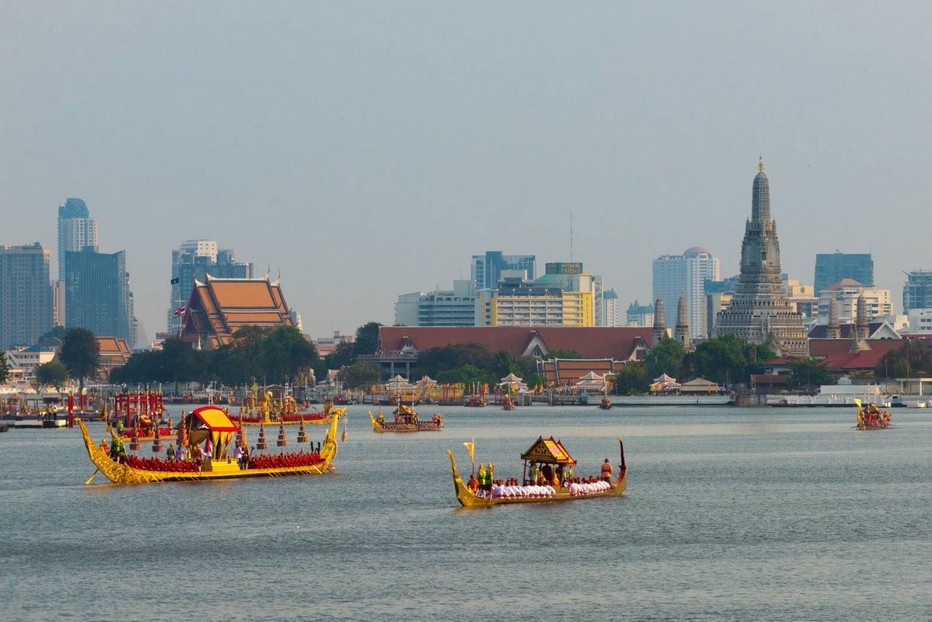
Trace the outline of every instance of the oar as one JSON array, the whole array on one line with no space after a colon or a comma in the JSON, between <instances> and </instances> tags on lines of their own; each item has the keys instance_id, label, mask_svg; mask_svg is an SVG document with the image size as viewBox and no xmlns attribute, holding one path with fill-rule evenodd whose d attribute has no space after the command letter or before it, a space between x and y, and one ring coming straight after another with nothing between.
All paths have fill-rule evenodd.
<instances>
[{"instance_id":1,"label":"oar","mask_svg":"<svg viewBox=\"0 0 932 622\"><path fill-rule=\"evenodd\" d=\"M93 472L89 478L85 481L85 485L89 485L99 471L99 468Z\"/></svg>"}]
</instances>

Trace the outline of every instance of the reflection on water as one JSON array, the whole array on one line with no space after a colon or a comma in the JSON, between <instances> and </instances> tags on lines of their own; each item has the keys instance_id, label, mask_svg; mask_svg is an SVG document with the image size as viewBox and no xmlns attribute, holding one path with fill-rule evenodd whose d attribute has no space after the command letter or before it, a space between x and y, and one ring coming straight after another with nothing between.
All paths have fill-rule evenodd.
<instances>
[{"instance_id":1,"label":"reflection on water","mask_svg":"<svg viewBox=\"0 0 932 622\"><path fill-rule=\"evenodd\" d=\"M138 486L82 485L92 470L76 430L15 430L0 436L0 520L4 526L0 591L7 619L161 619L198 617L237 620L318 619L820 619L928 619L932 610L931 535L932 413L897 410L893 430L856 433L850 411L807 410L705 408L585 409L539 407L515 410L447 408L444 431L411 435L373 434L363 407L350 408L348 443L340 448L335 476ZM625 497L564 504L501 507L475 511L457 509L445 449L453 449L462 470L469 467L463 442L475 439L477 462L494 461L501 477L521 474L518 456L540 435L560 438L579 461L578 474L596 473L605 456L617 461L617 435L624 435L631 480ZM324 431L308 429L315 442Z\"/></svg>"}]
</instances>

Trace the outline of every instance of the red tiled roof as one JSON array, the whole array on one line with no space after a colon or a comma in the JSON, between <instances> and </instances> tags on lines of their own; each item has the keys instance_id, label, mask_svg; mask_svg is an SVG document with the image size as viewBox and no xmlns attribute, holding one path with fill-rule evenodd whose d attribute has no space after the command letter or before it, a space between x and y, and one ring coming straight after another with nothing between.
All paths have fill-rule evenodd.
<instances>
[{"instance_id":1,"label":"red tiled roof","mask_svg":"<svg viewBox=\"0 0 932 622\"><path fill-rule=\"evenodd\" d=\"M410 342L419 351L450 345L477 343L485 345L492 351L505 350L514 356L522 356L536 337L541 340L548 351L559 350L572 350L584 358L626 360L632 356L640 343L650 346L652 331L650 327L427 327L380 327L380 341L382 354L400 351Z\"/></svg>"},{"instance_id":2,"label":"red tiled roof","mask_svg":"<svg viewBox=\"0 0 932 622\"><path fill-rule=\"evenodd\" d=\"M182 337L185 342L215 348L227 343L238 329L248 325L264 327L293 326L290 313L278 282L272 282L267 278L260 279L216 278L208 276L205 283L196 281L190 297L183 324Z\"/></svg>"}]
</instances>

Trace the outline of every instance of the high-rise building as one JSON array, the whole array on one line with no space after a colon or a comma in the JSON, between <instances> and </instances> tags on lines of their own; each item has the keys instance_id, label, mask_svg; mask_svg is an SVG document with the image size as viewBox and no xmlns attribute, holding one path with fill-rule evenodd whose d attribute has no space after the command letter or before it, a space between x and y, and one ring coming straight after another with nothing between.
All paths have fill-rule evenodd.
<instances>
[{"instance_id":1,"label":"high-rise building","mask_svg":"<svg viewBox=\"0 0 932 622\"><path fill-rule=\"evenodd\" d=\"M923 270L906 271L907 279L903 289L903 313L908 315L911 310L932 308L932 271Z\"/></svg>"},{"instance_id":2,"label":"high-rise building","mask_svg":"<svg viewBox=\"0 0 932 622\"><path fill-rule=\"evenodd\" d=\"M790 356L807 356L808 348L802 315L794 310L786 294L781 276L781 264L776 224L770 213L769 182L761 159L758 166L759 171L753 182L751 219L747 221L742 247L739 282L729 307L718 314L714 332L716 336L731 334L753 344L767 344L779 354Z\"/></svg>"},{"instance_id":3,"label":"high-rise building","mask_svg":"<svg viewBox=\"0 0 932 622\"><path fill-rule=\"evenodd\" d=\"M65 287L66 327L78 327L87 328L99 336L121 337L129 341L134 340L132 298L129 288L129 275L126 270L125 251L110 254L98 253L87 245L82 251L65 251Z\"/></svg>"},{"instance_id":4,"label":"high-rise building","mask_svg":"<svg viewBox=\"0 0 932 622\"><path fill-rule=\"evenodd\" d=\"M525 272L525 279L530 280L535 280L535 263L536 259L534 255L505 255L500 251L486 251L485 255L476 255L472 257L471 274L471 279L476 290L493 289L497 287L500 280L502 271L511 270L521 270Z\"/></svg>"},{"instance_id":5,"label":"high-rise building","mask_svg":"<svg viewBox=\"0 0 932 622\"><path fill-rule=\"evenodd\" d=\"M836 251L834 254L816 254L814 286L815 292L818 296L821 290L833 283L846 279L852 279L867 287L873 287L874 283L872 254L857 254L843 253Z\"/></svg>"},{"instance_id":6,"label":"high-rise building","mask_svg":"<svg viewBox=\"0 0 932 622\"><path fill-rule=\"evenodd\" d=\"M89 217L89 212L85 202L78 198L68 198L64 205L60 206L58 212L58 280L64 281L65 269L65 253L71 251L82 251L87 245L97 252L99 245L99 239L97 221Z\"/></svg>"},{"instance_id":7,"label":"high-rise building","mask_svg":"<svg viewBox=\"0 0 932 622\"><path fill-rule=\"evenodd\" d=\"M609 289L604 292L603 297L603 310L602 325L606 327L613 327L620 326L619 321L619 298L614 289Z\"/></svg>"},{"instance_id":8,"label":"high-rise building","mask_svg":"<svg viewBox=\"0 0 932 622\"><path fill-rule=\"evenodd\" d=\"M168 332L177 334L181 324L181 314L176 314L176 310L188 303L196 281L205 282L209 273L212 277L253 279L254 264L250 263L235 262L232 249L219 249L216 240L188 240L183 242L180 247L172 252L170 305L167 314Z\"/></svg>"},{"instance_id":9,"label":"high-rise building","mask_svg":"<svg viewBox=\"0 0 932 622\"><path fill-rule=\"evenodd\" d=\"M707 249L699 247L691 247L681 255L667 255L658 257L653 263L653 297L663 299L665 312L664 322L665 326L676 325L680 297L685 296L691 339L705 339L709 331L706 320L705 281L718 281L720 277L719 260L713 257Z\"/></svg>"},{"instance_id":10,"label":"high-rise building","mask_svg":"<svg viewBox=\"0 0 932 622\"><path fill-rule=\"evenodd\" d=\"M0 352L14 345L29 346L35 343L39 337L53 327L53 310L52 287L50 281L50 252L37 242L31 245L17 246L0 246Z\"/></svg>"}]
</instances>

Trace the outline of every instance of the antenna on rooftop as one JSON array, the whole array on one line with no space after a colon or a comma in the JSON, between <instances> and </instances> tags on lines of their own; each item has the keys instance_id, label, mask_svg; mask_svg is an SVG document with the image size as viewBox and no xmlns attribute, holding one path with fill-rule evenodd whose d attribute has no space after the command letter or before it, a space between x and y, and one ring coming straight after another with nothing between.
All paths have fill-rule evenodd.
<instances>
[{"instance_id":1,"label":"antenna on rooftop","mask_svg":"<svg viewBox=\"0 0 932 622\"><path fill-rule=\"evenodd\" d=\"M573 259L573 214L571 211L570 216L570 260L572 263Z\"/></svg>"}]
</instances>

